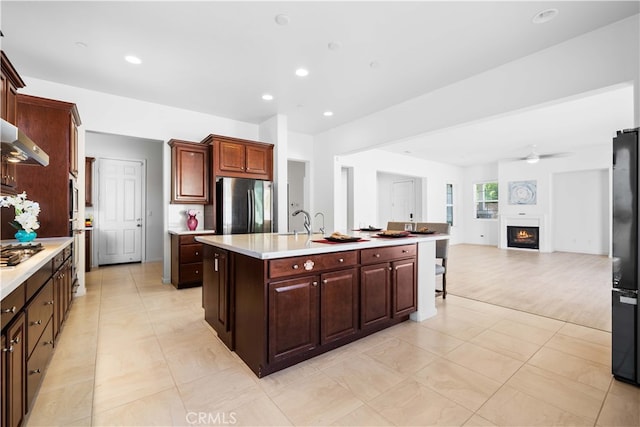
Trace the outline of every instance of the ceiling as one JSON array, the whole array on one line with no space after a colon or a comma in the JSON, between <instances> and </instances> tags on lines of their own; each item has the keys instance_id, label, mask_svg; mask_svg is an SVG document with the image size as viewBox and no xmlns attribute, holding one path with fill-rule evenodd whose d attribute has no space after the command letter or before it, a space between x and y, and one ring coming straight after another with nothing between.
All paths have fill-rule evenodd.
<instances>
[{"instance_id":1,"label":"ceiling","mask_svg":"<svg viewBox=\"0 0 640 427\"><path fill-rule=\"evenodd\" d=\"M536 52L640 12L639 1L493 2L374 1L331 2L163 1L120 2L72 1L1 1L2 48L21 75L258 124L276 114L287 115L289 130L313 135ZM445 139L451 144L466 142L472 129L458 129L452 133L421 137L418 148L407 140L393 149L399 152L411 151L415 155ZM544 24L532 24L534 14L551 7L559 9L558 17ZM498 133L494 132L487 142L474 139L475 144L492 143L500 153ZM139 66L125 62L123 56L133 53L143 61ZM298 77L293 72L300 66L309 69L308 77ZM285 14L289 24L279 26L275 17ZM272 102L260 99L265 92L274 95ZM324 111L332 111L334 116L324 117ZM458 156L447 156L462 164ZM473 163L479 160L468 158L464 162ZM506 157L521 153L503 153ZM507 127L493 124L491 128Z\"/></svg>"}]
</instances>

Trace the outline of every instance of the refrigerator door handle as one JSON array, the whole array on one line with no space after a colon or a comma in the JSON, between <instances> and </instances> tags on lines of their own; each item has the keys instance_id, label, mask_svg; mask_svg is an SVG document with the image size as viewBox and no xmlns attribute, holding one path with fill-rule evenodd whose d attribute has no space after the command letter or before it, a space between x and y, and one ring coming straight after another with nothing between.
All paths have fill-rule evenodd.
<instances>
[{"instance_id":1,"label":"refrigerator door handle","mask_svg":"<svg viewBox=\"0 0 640 427\"><path fill-rule=\"evenodd\" d=\"M252 232L253 216L253 205L252 194L252 190L247 190L247 204L248 202L247 211L247 232L250 233Z\"/></svg>"}]
</instances>

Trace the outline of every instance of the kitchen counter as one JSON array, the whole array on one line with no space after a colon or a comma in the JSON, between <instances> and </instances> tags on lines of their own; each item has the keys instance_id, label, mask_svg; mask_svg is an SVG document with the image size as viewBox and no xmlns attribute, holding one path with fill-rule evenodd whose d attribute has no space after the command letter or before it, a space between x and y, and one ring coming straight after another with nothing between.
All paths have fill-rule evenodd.
<instances>
[{"instance_id":1,"label":"kitchen counter","mask_svg":"<svg viewBox=\"0 0 640 427\"><path fill-rule=\"evenodd\" d=\"M196 237L197 241L263 260L305 255L311 255L369 248L435 241L450 238L445 234L412 235L408 237L398 238L385 238L377 237L376 233L355 232L350 235L360 237L366 241L347 243L318 243L313 240L323 240L322 234L305 235L307 234L287 235L275 233L240 234L205 236Z\"/></svg>"},{"instance_id":2,"label":"kitchen counter","mask_svg":"<svg viewBox=\"0 0 640 427\"><path fill-rule=\"evenodd\" d=\"M204 230L206 229L199 230L195 230L175 229L170 229L168 230L169 234L180 235L185 235L206 234L215 234L215 230Z\"/></svg>"},{"instance_id":3,"label":"kitchen counter","mask_svg":"<svg viewBox=\"0 0 640 427\"><path fill-rule=\"evenodd\" d=\"M0 269L0 299L6 297L22 283L63 250L67 246L73 242L73 237L61 237L57 238L38 238L32 243L41 243L44 249L27 260L14 267L9 267ZM2 240L0 244L17 244L18 240Z\"/></svg>"}]
</instances>

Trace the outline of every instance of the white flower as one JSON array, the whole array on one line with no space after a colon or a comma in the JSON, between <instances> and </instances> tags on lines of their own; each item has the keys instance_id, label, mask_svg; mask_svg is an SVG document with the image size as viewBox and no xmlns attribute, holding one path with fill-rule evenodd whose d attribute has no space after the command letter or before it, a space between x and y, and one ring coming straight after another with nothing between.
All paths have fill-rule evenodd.
<instances>
[{"instance_id":1,"label":"white flower","mask_svg":"<svg viewBox=\"0 0 640 427\"><path fill-rule=\"evenodd\" d=\"M15 228L25 230L27 233L39 228L37 217L40 212L40 208L39 203L28 200L27 197L26 192L24 192L15 196L0 196L0 207L14 207L15 215L15 219L10 224Z\"/></svg>"}]
</instances>

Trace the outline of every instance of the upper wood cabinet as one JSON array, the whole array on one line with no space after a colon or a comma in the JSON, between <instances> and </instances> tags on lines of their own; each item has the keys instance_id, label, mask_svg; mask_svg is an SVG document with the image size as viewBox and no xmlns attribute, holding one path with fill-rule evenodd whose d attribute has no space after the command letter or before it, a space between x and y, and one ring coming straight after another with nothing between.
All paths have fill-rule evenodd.
<instances>
[{"instance_id":1,"label":"upper wood cabinet","mask_svg":"<svg viewBox=\"0 0 640 427\"><path fill-rule=\"evenodd\" d=\"M171 148L171 160L172 184L171 203L186 203L207 204L209 201L209 148L207 144L171 139L168 143Z\"/></svg>"},{"instance_id":2,"label":"upper wood cabinet","mask_svg":"<svg viewBox=\"0 0 640 427\"><path fill-rule=\"evenodd\" d=\"M271 181L273 178L273 145L264 143L216 135L210 135L201 142L211 144L213 155L213 172L216 177L221 176L247 178L266 180Z\"/></svg>"},{"instance_id":3,"label":"upper wood cabinet","mask_svg":"<svg viewBox=\"0 0 640 427\"><path fill-rule=\"evenodd\" d=\"M85 160L85 206L89 207L93 206L92 200L93 200L92 196L93 182L93 165L95 161L95 157L86 157Z\"/></svg>"},{"instance_id":4,"label":"upper wood cabinet","mask_svg":"<svg viewBox=\"0 0 640 427\"><path fill-rule=\"evenodd\" d=\"M0 108L1 118L13 124L16 124L17 98L17 90L25 86L23 81L18 74L4 52L1 52L0 65L1 92L0 97L1 103ZM3 152L1 157L0 190L1 194L16 194L17 190L17 171L14 163L8 162L6 157Z\"/></svg>"}]
</instances>

